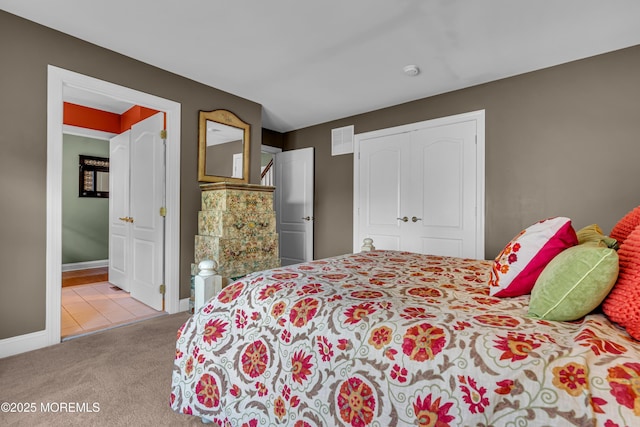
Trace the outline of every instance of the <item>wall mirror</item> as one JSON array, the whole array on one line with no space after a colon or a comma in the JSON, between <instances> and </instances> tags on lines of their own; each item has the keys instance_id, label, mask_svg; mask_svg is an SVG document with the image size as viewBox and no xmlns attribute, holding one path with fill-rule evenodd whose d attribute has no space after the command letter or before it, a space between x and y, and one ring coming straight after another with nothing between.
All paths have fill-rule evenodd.
<instances>
[{"instance_id":1,"label":"wall mirror","mask_svg":"<svg viewBox=\"0 0 640 427\"><path fill-rule=\"evenodd\" d=\"M226 182L249 183L250 145L250 125L229 111L225 110L215 110L213 111L200 111L199 116L198 180L202 182Z\"/></svg>"}]
</instances>

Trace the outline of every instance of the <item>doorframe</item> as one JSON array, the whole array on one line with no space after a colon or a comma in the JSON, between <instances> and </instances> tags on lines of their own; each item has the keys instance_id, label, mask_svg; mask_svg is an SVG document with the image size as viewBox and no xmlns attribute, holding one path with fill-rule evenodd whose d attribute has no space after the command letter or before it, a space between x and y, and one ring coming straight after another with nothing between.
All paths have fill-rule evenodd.
<instances>
[{"instance_id":1,"label":"doorframe","mask_svg":"<svg viewBox=\"0 0 640 427\"><path fill-rule=\"evenodd\" d=\"M180 311L179 293L180 201L180 160L181 104L176 102L50 65L48 65L47 106L47 202L46 227L47 231L46 256L46 314L44 335L47 339L40 347L59 343L61 327L61 244L62 212L61 193L62 185L63 87L68 86L122 100L166 113L167 138L166 143L166 201L167 213L165 219L166 232L165 237L165 307L168 314Z\"/></svg>"},{"instance_id":2,"label":"doorframe","mask_svg":"<svg viewBox=\"0 0 640 427\"><path fill-rule=\"evenodd\" d=\"M267 153L272 155L272 158L274 163L272 167L275 173L276 161L276 154L281 152L284 150L281 148L267 145L261 144L261 154L263 153ZM275 199L274 201L274 211L275 209ZM275 186L275 181L273 185ZM277 216L278 212L276 212Z\"/></svg>"},{"instance_id":3,"label":"doorframe","mask_svg":"<svg viewBox=\"0 0 640 427\"><path fill-rule=\"evenodd\" d=\"M363 242L358 241L359 219L359 208L358 204L360 183L359 174L360 163L359 156L361 140L387 136L427 128L453 124L468 121L475 120L477 125L476 132L476 194L477 198L476 211L476 258L484 260L485 232L485 109L449 116L393 127L358 134L354 135L354 169L353 208L353 252L359 251Z\"/></svg>"},{"instance_id":4,"label":"doorframe","mask_svg":"<svg viewBox=\"0 0 640 427\"><path fill-rule=\"evenodd\" d=\"M276 147L262 144L261 147L261 153L265 153L274 154L284 151L280 148Z\"/></svg>"}]
</instances>

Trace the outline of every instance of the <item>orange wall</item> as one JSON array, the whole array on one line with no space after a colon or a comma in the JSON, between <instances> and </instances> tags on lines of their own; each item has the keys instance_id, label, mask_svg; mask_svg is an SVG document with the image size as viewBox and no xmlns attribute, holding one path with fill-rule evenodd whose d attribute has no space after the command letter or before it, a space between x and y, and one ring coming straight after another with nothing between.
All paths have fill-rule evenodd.
<instances>
[{"instance_id":1,"label":"orange wall","mask_svg":"<svg viewBox=\"0 0 640 427\"><path fill-rule=\"evenodd\" d=\"M64 102L63 110L63 124L103 131L117 134L121 132L121 119L119 114L112 113L83 106Z\"/></svg>"},{"instance_id":2,"label":"orange wall","mask_svg":"<svg viewBox=\"0 0 640 427\"><path fill-rule=\"evenodd\" d=\"M158 112L158 111L144 107L139 106L135 106L125 112L121 116L121 133L131 128L131 126L147 118L152 116ZM166 127L166 113L165 115L165 129Z\"/></svg>"},{"instance_id":3,"label":"orange wall","mask_svg":"<svg viewBox=\"0 0 640 427\"><path fill-rule=\"evenodd\" d=\"M112 133L119 134L131 128L131 126L157 113L158 111L144 107L138 106L134 106L122 114L118 114L83 106L65 102L63 107L63 124L96 130ZM166 127L166 114L165 116L165 129Z\"/></svg>"}]
</instances>

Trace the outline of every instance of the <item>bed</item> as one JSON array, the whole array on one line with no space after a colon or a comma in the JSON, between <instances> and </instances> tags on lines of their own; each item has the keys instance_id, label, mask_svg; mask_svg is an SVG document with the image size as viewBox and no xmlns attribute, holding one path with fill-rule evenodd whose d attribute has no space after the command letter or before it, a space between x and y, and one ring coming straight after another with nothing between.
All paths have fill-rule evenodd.
<instances>
[{"instance_id":1,"label":"bed","mask_svg":"<svg viewBox=\"0 0 640 427\"><path fill-rule=\"evenodd\" d=\"M198 311L178 331L170 404L173 410L225 426L460 426L595 426L618 427L640 425L640 343L597 310L573 322L537 320L528 316L529 295L506 298L491 296L488 285L495 262L382 250L374 250L284 267L250 275L230 285Z\"/></svg>"}]
</instances>

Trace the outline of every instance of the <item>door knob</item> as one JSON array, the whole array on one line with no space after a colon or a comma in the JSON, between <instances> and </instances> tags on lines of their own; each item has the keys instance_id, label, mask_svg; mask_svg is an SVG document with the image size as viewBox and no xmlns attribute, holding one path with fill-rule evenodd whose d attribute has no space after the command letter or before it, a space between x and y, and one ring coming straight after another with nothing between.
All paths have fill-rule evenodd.
<instances>
[{"instance_id":1,"label":"door knob","mask_svg":"<svg viewBox=\"0 0 640 427\"><path fill-rule=\"evenodd\" d=\"M301 218L306 221L310 221L314 219L314 217L308 216Z\"/></svg>"},{"instance_id":2,"label":"door knob","mask_svg":"<svg viewBox=\"0 0 640 427\"><path fill-rule=\"evenodd\" d=\"M396 219L404 222L407 222L408 221L408 217L406 216L405 216L401 218L398 218Z\"/></svg>"},{"instance_id":3,"label":"door knob","mask_svg":"<svg viewBox=\"0 0 640 427\"><path fill-rule=\"evenodd\" d=\"M414 223L418 221L422 220L422 218L418 218L414 216L411 219Z\"/></svg>"},{"instance_id":4,"label":"door knob","mask_svg":"<svg viewBox=\"0 0 640 427\"><path fill-rule=\"evenodd\" d=\"M132 217L119 217L119 220L126 222L133 223L134 221Z\"/></svg>"}]
</instances>

